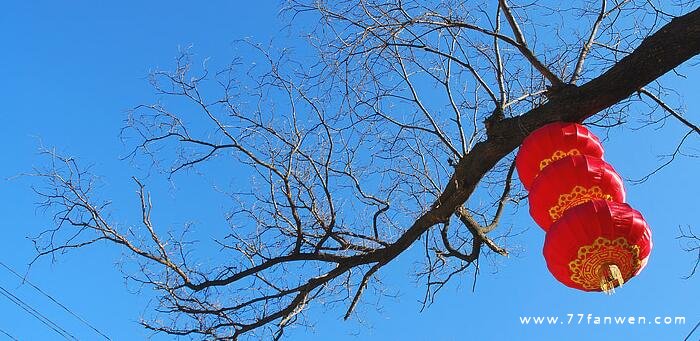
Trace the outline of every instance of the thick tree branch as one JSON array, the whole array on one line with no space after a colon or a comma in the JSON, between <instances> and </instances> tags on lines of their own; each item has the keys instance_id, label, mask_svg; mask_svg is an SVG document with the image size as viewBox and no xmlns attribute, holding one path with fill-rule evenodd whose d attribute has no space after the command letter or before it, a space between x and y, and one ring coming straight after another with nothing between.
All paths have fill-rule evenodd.
<instances>
[{"instance_id":1,"label":"thick tree branch","mask_svg":"<svg viewBox=\"0 0 700 341\"><path fill-rule=\"evenodd\" d=\"M446 222L449 218L470 196L483 176L495 166L497 162L515 149L529 133L548 123L559 121L580 122L626 98L649 83L700 53L700 8L676 18L656 32L645 39L635 51L621 60L606 72L579 87L573 87L565 90L556 98L518 117L508 118L496 123L492 128L487 140L476 144L470 153L459 161L449 183L431 209L419 217L405 233L389 246L365 255L356 256L360 262L382 261L387 262L394 258L414 242L433 225Z\"/></svg>"}]
</instances>

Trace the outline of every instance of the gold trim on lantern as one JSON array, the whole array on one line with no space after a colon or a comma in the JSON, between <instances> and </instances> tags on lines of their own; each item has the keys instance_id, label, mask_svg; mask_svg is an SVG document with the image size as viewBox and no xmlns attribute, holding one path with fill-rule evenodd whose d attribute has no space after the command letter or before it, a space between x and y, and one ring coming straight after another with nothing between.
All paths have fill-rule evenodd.
<instances>
[{"instance_id":1,"label":"gold trim on lantern","mask_svg":"<svg viewBox=\"0 0 700 341\"><path fill-rule=\"evenodd\" d=\"M610 201L613 199L611 195L605 194L599 186L593 186L588 189L582 186L578 185L572 189L570 193L565 193L560 195L556 204L549 209L549 214L553 222L558 220L564 213L564 212L573 207L595 199L602 199Z\"/></svg>"},{"instance_id":2,"label":"gold trim on lantern","mask_svg":"<svg viewBox=\"0 0 700 341\"><path fill-rule=\"evenodd\" d=\"M599 237L590 245L586 245L579 248L577 258L569 263L568 266L572 273L570 277L571 280L587 290L609 290L620 285L625 281L632 277L641 267L644 261L639 259L640 249L638 245L630 245L626 239L622 237L612 240L603 237ZM603 285L601 280L606 268L612 265L615 266L621 277L618 283L606 282L609 284Z\"/></svg>"},{"instance_id":3,"label":"gold trim on lantern","mask_svg":"<svg viewBox=\"0 0 700 341\"><path fill-rule=\"evenodd\" d=\"M580 151L578 149L574 148L575 149L571 149L567 152L560 150L555 151L550 158L544 159L540 161L539 168L541 170L548 166L552 163L565 157L570 156L581 155Z\"/></svg>"}]
</instances>

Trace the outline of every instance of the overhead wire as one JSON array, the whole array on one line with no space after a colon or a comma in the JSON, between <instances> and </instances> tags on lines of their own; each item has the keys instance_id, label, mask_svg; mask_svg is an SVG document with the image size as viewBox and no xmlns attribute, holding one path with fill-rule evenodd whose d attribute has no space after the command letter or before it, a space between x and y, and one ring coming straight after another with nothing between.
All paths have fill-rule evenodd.
<instances>
[{"instance_id":1,"label":"overhead wire","mask_svg":"<svg viewBox=\"0 0 700 341\"><path fill-rule=\"evenodd\" d=\"M108 336L97 328L75 313L70 309L53 297L34 284L1 261L0 260L0 265L6 269L25 283L29 284L33 288L45 296L59 306L64 310L80 321L94 331L106 339L111 340Z\"/></svg>"},{"instance_id":2,"label":"overhead wire","mask_svg":"<svg viewBox=\"0 0 700 341\"><path fill-rule=\"evenodd\" d=\"M692 335L700 325L700 321L698 321L698 322L695 326L686 337L684 340L684 341L688 341ZM700 338L699 339L700 341Z\"/></svg>"},{"instance_id":3,"label":"overhead wire","mask_svg":"<svg viewBox=\"0 0 700 341\"><path fill-rule=\"evenodd\" d=\"M19 341L19 339L18 339L4 330L0 328L0 333L5 335L9 338L16 341Z\"/></svg>"},{"instance_id":4,"label":"overhead wire","mask_svg":"<svg viewBox=\"0 0 700 341\"><path fill-rule=\"evenodd\" d=\"M0 295L3 295L16 305L28 312L31 315L48 327L63 337L68 340L78 340L77 338L68 332L60 326L42 314L25 302L10 292L4 287L0 286Z\"/></svg>"}]
</instances>

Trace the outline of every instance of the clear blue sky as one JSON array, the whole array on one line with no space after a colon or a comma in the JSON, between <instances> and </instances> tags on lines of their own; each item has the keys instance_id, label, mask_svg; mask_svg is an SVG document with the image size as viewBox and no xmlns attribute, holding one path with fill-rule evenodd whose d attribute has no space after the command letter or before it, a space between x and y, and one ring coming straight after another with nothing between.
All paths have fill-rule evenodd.
<instances>
[{"instance_id":1,"label":"clear blue sky","mask_svg":"<svg viewBox=\"0 0 700 341\"><path fill-rule=\"evenodd\" d=\"M235 53L231 43L246 36L265 43L276 33L278 46L284 41L275 1L204 1L196 3L180 1L137 2L49 1L15 1L3 3L0 13L0 35L3 47L0 57L0 131L0 141L5 158L0 171L0 212L3 237L0 241L0 261L23 273L35 253L27 237L50 225L51 221L37 210L28 179L7 179L41 164L42 160L37 154L39 144L55 146L94 165L93 171L103 177L105 191L123 211L114 213L118 221L134 220L128 208L134 199L130 165L118 159L126 151L117 138L128 108L155 99L145 77L150 69L170 66L179 46L193 45L196 56L224 63ZM523 232L508 243L523 250L507 259L484 260L476 291L471 292L471 276L460 279L444 290L433 307L419 314L422 286L415 284L410 272L419 248L411 249L397 261L383 270L381 277L399 297L382 299L378 309L371 303L359 308L363 321L342 321L342 310L323 311L318 305L311 308L312 317L317 320L314 335L301 328L289 331L290 340L369 340L554 339L580 340L601 339L682 339L700 319L700 275L688 280L681 279L690 269L695 256L682 252L677 237L679 226L692 226L700 232L697 216L700 164L696 158L682 157L650 181L639 186L627 186L629 202L644 215L653 229L654 247L649 264L642 274L612 296L574 291L557 283L546 269L541 253L544 235L523 210L506 220L506 225ZM116 340L141 339L150 335L136 323L146 308L150 292L132 295L115 267L121 254L97 245L58 257L54 263L46 258L35 265L27 278ZM624 177L637 178L658 164L657 156L671 151L686 129L671 120L662 130L637 132L627 129L613 130L605 144L607 158ZM589 325L523 326L518 316L552 315L565 319L567 314L655 316L685 316L688 322L681 326L595 326ZM94 333L0 267L0 284L82 340L99 339ZM202 222L221 217L220 207L214 204L184 211L193 216L182 216L183 209L198 204L188 197L199 184L195 180L159 194L171 202L158 213L173 224L190 220ZM56 339L58 335L0 296L0 328L22 340ZM697 95L700 71L689 64L680 69L688 79L668 78L668 83L681 93L690 119L700 123L700 99ZM699 138L692 136L689 146L698 154ZM370 292L365 302L378 300Z\"/></svg>"}]
</instances>

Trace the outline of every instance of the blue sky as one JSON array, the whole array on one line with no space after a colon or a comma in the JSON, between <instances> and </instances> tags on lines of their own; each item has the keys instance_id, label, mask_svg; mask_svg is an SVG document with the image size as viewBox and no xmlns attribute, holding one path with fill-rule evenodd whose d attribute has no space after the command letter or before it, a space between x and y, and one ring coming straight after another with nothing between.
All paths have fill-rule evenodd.
<instances>
[{"instance_id":1,"label":"blue sky","mask_svg":"<svg viewBox=\"0 0 700 341\"><path fill-rule=\"evenodd\" d=\"M100 3L89 1L54 2L46 1L4 3L0 15L0 35L4 46L0 59L1 99L0 140L5 157L0 173L2 232L0 261L23 273L34 254L31 242L26 239L52 223L36 206L30 179L13 177L42 164L37 152L39 145L55 146L93 165L93 171L102 177L103 189L115 203L115 219L123 221L134 220L132 202L136 199L130 177L133 173L130 164L119 159L126 151L118 139L128 108L155 99L146 77L149 69L170 67L179 47L192 45L197 57L224 63L236 52L231 43L246 36L265 43L276 34L278 44L285 39L274 1L242 2L210 1L194 4L182 1ZM547 271L540 251L545 236L523 209L506 219L505 224L522 233L508 242L522 250L509 258L484 259L475 292L471 292L471 276L460 278L445 289L432 307L419 314L422 288L409 273L421 250L415 246L382 271L380 277L399 297L381 299L379 306L369 303L359 307L360 320L342 321L343 311L311 306L310 316L317 321L312 335L305 329L292 329L288 335L291 340L323 339L346 340L370 340L550 339L555 337L577 340L596 338L682 339L700 318L699 276L686 280L680 278L692 268L693 256L682 251L677 239L679 226L697 226L699 159L683 157L642 185L627 185L629 202L645 216L653 230L654 244L651 260L642 274L612 296L574 291L557 283ZM118 252L96 245L60 256L54 263L45 258L35 265L27 278L114 339L141 339L151 336L136 323L145 310L151 292L132 294L114 265L122 258ZM605 142L606 158L626 178L638 178L659 164L658 155L671 152L686 129L670 120L662 130L635 132L628 128L613 130ZM686 316L687 323L681 326L595 326L589 325L521 326L519 316L552 315L564 320L569 313L602 316ZM172 190L161 184L158 195L169 203L157 213L172 225L192 219L203 223L221 217L220 205L191 206L201 183L194 179ZM98 335L0 267L0 284L80 339L99 339ZM20 339L56 339L58 335L0 296L0 328ZM700 123L700 100L696 94L700 71L689 63L679 70L688 78L667 77L666 82L680 93L690 119ZM698 136L690 137L689 150L698 154ZM370 294L365 301L372 302L379 298Z\"/></svg>"}]
</instances>

